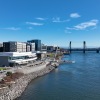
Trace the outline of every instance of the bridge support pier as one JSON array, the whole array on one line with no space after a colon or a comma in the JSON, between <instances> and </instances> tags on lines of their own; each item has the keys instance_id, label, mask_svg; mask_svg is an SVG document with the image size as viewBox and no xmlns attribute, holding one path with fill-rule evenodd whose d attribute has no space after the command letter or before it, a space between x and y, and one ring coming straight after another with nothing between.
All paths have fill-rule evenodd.
<instances>
[{"instance_id":1,"label":"bridge support pier","mask_svg":"<svg viewBox=\"0 0 100 100\"><path fill-rule=\"evenodd\" d=\"M99 53L99 50L98 50L95 52Z\"/></svg>"},{"instance_id":2,"label":"bridge support pier","mask_svg":"<svg viewBox=\"0 0 100 100\"><path fill-rule=\"evenodd\" d=\"M86 51L86 43L87 42L83 41L83 53L87 52Z\"/></svg>"},{"instance_id":3,"label":"bridge support pier","mask_svg":"<svg viewBox=\"0 0 100 100\"><path fill-rule=\"evenodd\" d=\"M69 45L70 49L70 54L71 52L71 40Z\"/></svg>"}]
</instances>

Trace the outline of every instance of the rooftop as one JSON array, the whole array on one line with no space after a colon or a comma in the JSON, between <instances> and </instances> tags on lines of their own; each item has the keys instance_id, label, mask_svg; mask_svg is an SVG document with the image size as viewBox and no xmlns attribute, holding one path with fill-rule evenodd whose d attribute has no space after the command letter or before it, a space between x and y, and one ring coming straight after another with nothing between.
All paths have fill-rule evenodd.
<instances>
[{"instance_id":1,"label":"rooftop","mask_svg":"<svg viewBox=\"0 0 100 100\"><path fill-rule=\"evenodd\" d=\"M23 56L32 55L36 55L36 53L28 52L0 52L0 56L8 56L12 57L13 56Z\"/></svg>"}]
</instances>

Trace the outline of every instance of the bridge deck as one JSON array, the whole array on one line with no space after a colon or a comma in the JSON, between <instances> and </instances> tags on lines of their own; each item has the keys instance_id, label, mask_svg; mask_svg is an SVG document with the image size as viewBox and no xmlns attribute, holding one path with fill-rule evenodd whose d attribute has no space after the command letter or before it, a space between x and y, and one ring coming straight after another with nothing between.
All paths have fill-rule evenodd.
<instances>
[{"instance_id":1,"label":"bridge deck","mask_svg":"<svg viewBox=\"0 0 100 100\"><path fill-rule=\"evenodd\" d=\"M100 48L88 48L84 49L78 48L73 48L71 49L66 49L70 51L70 50L73 51L100 51Z\"/></svg>"}]
</instances>

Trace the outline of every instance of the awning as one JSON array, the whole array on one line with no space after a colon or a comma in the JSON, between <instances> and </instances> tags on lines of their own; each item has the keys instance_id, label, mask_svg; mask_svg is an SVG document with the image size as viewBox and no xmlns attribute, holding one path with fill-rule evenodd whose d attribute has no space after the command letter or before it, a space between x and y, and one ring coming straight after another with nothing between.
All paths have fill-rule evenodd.
<instances>
[{"instance_id":1,"label":"awning","mask_svg":"<svg viewBox=\"0 0 100 100\"><path fill-rule=\"evenodd\" d=\"M28 57L34 57L32 55L28 55Z\"/></svg>"},{"instance_id":2,"label":"awning","mask_svg":"<svg viewBox=\"0 0 100 100\"><path fill-rule=\"evenodd\" d=\"M25 61L21 61L15 60L17 61L13 61L10 63L22 64L27 64L29 62Z\"/></svg>"}]
</instances>

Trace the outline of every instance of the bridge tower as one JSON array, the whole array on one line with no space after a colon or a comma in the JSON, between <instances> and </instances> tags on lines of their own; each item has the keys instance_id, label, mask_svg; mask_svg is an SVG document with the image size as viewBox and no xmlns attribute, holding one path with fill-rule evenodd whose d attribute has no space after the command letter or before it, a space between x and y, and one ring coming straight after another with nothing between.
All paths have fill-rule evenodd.
<instances>
[{"instance_id":1,"label":"bridge tower","mask_svg":"<svg viewBox=\"0 0 100 100\"><path fill-rule=\"evenodd\" d=\"M99 53L99 49L97 49L96 52Z\"/></svg>"},{"instance_id":2,"label":"bridge tower","mask_svg":"<svg viewBox=\"0 0 100 100\"><path fill-rule=\"evenodd\" d=\"M83 41L83 53L85 53L86 49L86 41Z\"/></svg>"},{"instance_id":3,"label":"bridge tower","mask_svg":"<svg viewBox=\"0 0 100 100\"><path fill-rule=\"evenodd\" d=\"M70 54L71 52L71 40L69 46Z\"/></svg>"}]
</instances>

